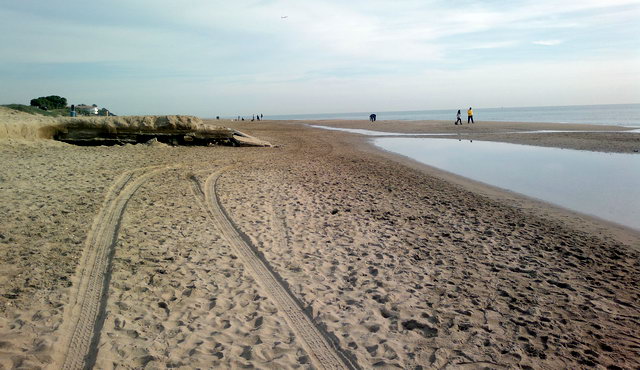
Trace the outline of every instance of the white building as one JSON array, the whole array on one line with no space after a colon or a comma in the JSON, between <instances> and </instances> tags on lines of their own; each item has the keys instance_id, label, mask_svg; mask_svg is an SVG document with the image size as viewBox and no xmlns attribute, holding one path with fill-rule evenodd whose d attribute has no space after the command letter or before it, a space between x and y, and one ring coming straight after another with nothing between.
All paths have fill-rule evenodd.
<instances>
[{"instance_id":1,"label":"white building","mask_svg":"<svg viewBox=\"0 0 640 370\"><path fill-rule=\"evenodd\" d=\"M76 111L80 111L83 110L87 111L89 114L93 115L97 115L98 113L98 107L86 105L79 105L75 107Z\"/></svg>"}]
</instances>

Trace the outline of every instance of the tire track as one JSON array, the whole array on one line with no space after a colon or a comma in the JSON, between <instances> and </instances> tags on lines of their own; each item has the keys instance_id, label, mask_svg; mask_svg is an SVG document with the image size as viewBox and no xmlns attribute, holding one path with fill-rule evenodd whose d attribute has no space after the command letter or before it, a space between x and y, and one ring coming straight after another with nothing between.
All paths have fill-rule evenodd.
<instances>
[{"instance_id":1,"label":"tire track","mask_svg":"<svg viewBox=\"0 0 640 370\"><path fill-rule=\"evenodd\" d=\"M246 236L239 231L221 205L216 190L217 182L220 174L231 167L226 167L210 175L202 186L195 176L191 176L192 184L192 191L200 203L204 202L203 208L206 209L213 222L230 244L235 253L264 290L267 295L284 315L287 322L298 338L300 338L304 348L308 353L315 366L321 369L352 369L358 367L337 348L328 337L328 334L321 331L304 311L301 305L288 290L279 275L273 271L266 260L259 255Z\"/></svg>"},{"instance_id":2,"label":"tire track","mask_svg":"<svg viewBox=\"0 0 640 370\"><path fill-rule=\"evenodd\" d=\"M152 167L140 170L128 171L119 176L109 190L106 195L101 208L94 220L85 243L85 249L79 265L69 303L64 313L63 322L60 329L61 335L57 342L58 351L61 355L56 364L56 368L69 369L78 369L91 368L95 362L100 334L104 320L107 295L111 274L111 266L118 233L126 205L138 188L152 176L170 168L168 167Z\"/></svg>"}]
</instances>

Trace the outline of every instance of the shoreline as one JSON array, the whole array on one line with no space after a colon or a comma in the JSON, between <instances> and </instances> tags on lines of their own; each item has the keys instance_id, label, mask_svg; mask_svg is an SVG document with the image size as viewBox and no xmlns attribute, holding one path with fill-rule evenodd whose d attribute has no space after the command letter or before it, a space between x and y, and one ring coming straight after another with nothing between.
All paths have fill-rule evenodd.
<instances>
[{"instance_id":1,"label":"shoreline","mask_svg":"<svg viewBox=\"0 0 640 370\"><path fill-rule=\"evenodd\" d=\"M0 335L4 341L0 353L0 366L56 366L65 350L58 345L71 337L68 311L79 294L74 292L88 266L82 256L95 248L112 248L113 258L105 274L108 291L97 303L104 307L104 323L99 328L93 354L96 366L284 367L317 368L317 351L309 347L272 295L222 230L222 223L211 218L211 207L217 208L250 248L255 250L275 279L340 353L360 366L437 367L462 365L548 368L590 366L638 367L635 345L623 338L640 331L636 318L640 313L640 252L634 247L640 236L604 222L453 175L376 148L364 136L314 129L290 122L240 122L209 120L207 124L224 125L271 142L276 147L171 147L163 144L104 147L79 147L52 141L0 140L1 167L0 192L7 221L0 231ZM112 227L114 244L90 237L98 231L90 223Z\"/></svg>"},{"instance_id":2,"label":"shoreline","mask_svg":"<svg viewBox=\"0 0 640 370\"><path fill-rule=\"evenodd\" d=\"M640 132L635 132L638 128L607 125L571 124L547 123L507 122L480 122L473 124L466 124L455 126L450 121L383 121L371 123L363 120L337 120L333 121L312 120L308 121L272 121L285 124L317 124L331 127L368 130L393 133L429 135L427 134L464 134L464 139L491 141L537 146L605 152L628 153L637 153L640 149ZM534 133L530 131L563 131L561 132L546 132Z\"/></svg>"},{"instance_id":3,"label":"shoreline","mask_svg":"<svg viewBox=\"0 0 640 370\"><path fill-rule=\"evenodd\" d=\"M362 144L370 146L370 151L383 157L391 159L403 165L443 179L447 181L461 186L470 191L481 194L495 200L499 200L511 206L525 209L544 217L550 217L579 225L585 224L601 233L611 232L620 241L640 251L640 231L593 215L577 212L552 203L503 188L472 179L441 169L423 163L408 157L389 151L384 150L376 146L368 139Z\"/></svg>"},{"instance_id":4,"label":"shoreline","mask_svg":"<svg viewBox=\"0 0 640 370\"><path fill-rule=\"evenodd\" d=\"M454 173L425 164L411 158L379 148L372 143L373 137L352 133L329 130L333 132L353 136L362 150L394 161L427 174L461 186L470 191L479 193L492 199L501 201L510 206L528 210L541 217L549 217L571 223L577 226L584 224L601 234L609 233L620 242L640 251L640 231L593 215L577 212L549 202L506 189L471 179ZM613 126L577 124L574 128L575 134L562 132L559 138L556 132L533 134L527 132L534 130L558 130L563 128L566 124L546 123L506 122L494 122L496 126L480 128L486 133L468 132L463 140L489 141L565 149L584 150L608 153L627 153L638 155L633 149L636 145L640 149L640 132L629 133L630 129ZM459 129L443 121L415 121L413 125L406 126L403 121L393 121L393 125L382 127L364 120L356 121L336 121L331 127L369 130L405 134L422 134L427 135L435 130L439 133L456 133L451 131ZM584 140L584 136L606 134L610 134L612 130L629 135L622 140L607 141L608 137L598 137L593 140ZM267 121L282 124L301 124L313 129L326 130L311 126L319 121L312 120L303 122L294 121ZM459 137L434 136L430 138L457 140ZM522 134L502 132L519 129L528 133ZM252 125L259 129L259 122ZM381 127L388 131L380 131ZM476 127L469 125L472 130ZM600 140L606 140L603 144Z\"/></svg>"},{"instance_id":5,"label":"shoreline","mask_svg":"<svg viewBox=\"0 0 640 370\"><path fill-rule=\"evenodd\" d=\"M518 208L527 209L541 216L562 219L566 222L575 222L576 226L585 223L600 233L612 232L616 239L640 251L640 231L593 215L579 212L539 199L516 192L462 176L418 161L406 156L385 150L374 145L373 141L374 137L351 134L360 136L363 147L368 151L396 161L401 164L459 185L471 191L476 192ZM557 139L556 132L533 134L527 133L523 135L538 135L544 139L535 138L528 141L526 136L520 136L516 133L505 134L496 131L509 130L515 125L530 126L526 123L520 122L499 123L501 127L493 128L494 133L485 136L469 133L463 140L475 140L508 143L564 149L583 150L602 152L638 154L631 149L630 153L626 143L637 141L640 149L640 132L627 133L628 130L619 129L615 131L636 136L624 141L623 146L618 142L603 144L586 148L573 141L569 133L562 132L569 140ZM588 133L610 133L610 126L581 125L573 131L592 130ZM558 130L563 124L536 123L530 127L521 127L525 130ZM399 125L393 125L393 132L405 134L409 133L426 134L433 128L426 127L416 133L415 128L404 129ZM358 122L347 128L365 129L369 122ZM430 138L456 140L459 137L439 136L434 136ZM427 121L426 123L437 124L440 130L441 121ZM575 132L581 136L586 132Z\"/></svg>"},{"instance_id":6,"label":"shoreline","mask_svg":"<svg viewBox=\"0 0 640 370\"><path fill-rule=\"evenodd\" d=\"M628 103L626 104L604 104L582 105L498 107L474 108L474 118L479 118L484 122L519 122L532 123L541 122L529 117L547 117L542 122L565 124L592 124L631 125L640 126L640 118L637 113L639 103ZM319 120L366 120L370 113L375 113L380 121L387 121L398 120L407 122L416 121L455 120L455 113L459 108L446 109L411 110L327 113L268 115L269 119L278 120L300 121ZM461 109L463 121L467 119L466 108ZM235 117L227 117L231 120Z\"/></svg>"}]
</instances>

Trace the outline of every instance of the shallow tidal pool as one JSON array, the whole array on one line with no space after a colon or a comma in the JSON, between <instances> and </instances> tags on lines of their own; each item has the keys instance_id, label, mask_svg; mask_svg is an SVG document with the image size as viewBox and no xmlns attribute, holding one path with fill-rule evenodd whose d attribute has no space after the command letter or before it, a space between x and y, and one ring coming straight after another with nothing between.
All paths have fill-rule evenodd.
<instances>
[{"instance_id":1,"label":"shallow tidal pool","mask_svg":"<svg viewBox=\"0 0 640 370\"><path fill-rule=\"evenodd\" d=\"M382 149L408 157L425 164L484 183L516 192L579 212L592 215L640 230L640 154L606 153L541 147L493 142L427 138L373 138L374 144Z\"/></svg>"}]
</instances>

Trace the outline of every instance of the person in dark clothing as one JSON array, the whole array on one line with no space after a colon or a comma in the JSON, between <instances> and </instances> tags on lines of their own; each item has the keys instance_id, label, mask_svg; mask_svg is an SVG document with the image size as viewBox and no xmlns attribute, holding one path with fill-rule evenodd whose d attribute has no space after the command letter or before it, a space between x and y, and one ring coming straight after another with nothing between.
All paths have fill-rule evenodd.
<instances>
[{"instance_id":1,"label":"person in dark clothing","mask_svg":"<svg viewBox=\"0 0 640 370\"><path fill-rule=\"evenodd\" d=\"M375 122L376 120L376 114L371 114L369 118L370 118L370 122Z\"/></svg>"}]
</instances>

